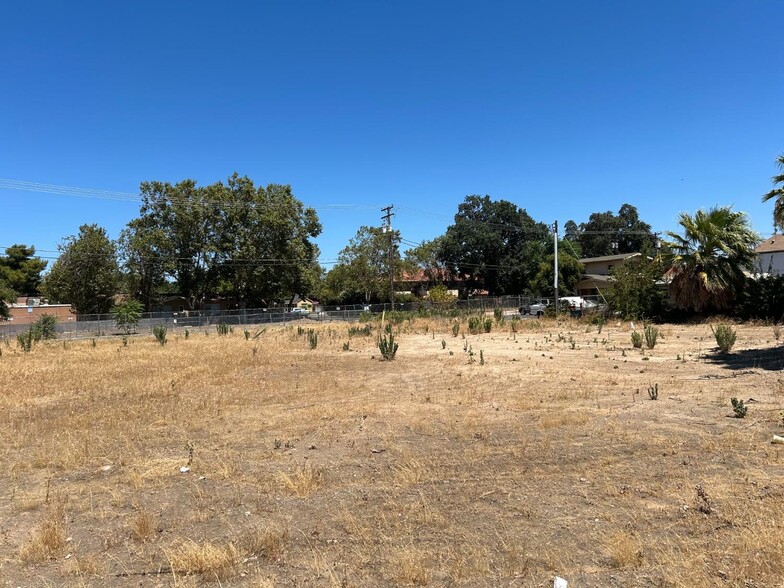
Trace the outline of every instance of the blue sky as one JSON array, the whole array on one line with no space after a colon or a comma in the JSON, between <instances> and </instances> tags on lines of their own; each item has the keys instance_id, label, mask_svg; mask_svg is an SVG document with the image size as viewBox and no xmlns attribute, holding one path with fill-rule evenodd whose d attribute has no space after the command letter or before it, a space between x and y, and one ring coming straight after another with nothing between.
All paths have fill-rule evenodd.
<instances>
[{"instance_id":1,"label":"blue sky","mask_svg":"<svg viewBox=\"0 0 784 588\"><path fill-rule=\"evenodd\" d=\"M418 241L442 234L466 194L487 194L515 202L540 221L585 221L592 211L616 210L626 201L657 231L675 230L677 213L720 204L748 212L757 231L770 234L772 203L762 204L759 197L770 189L775 157L784 152L784 46L781 42L784 3L779 0L614 2L405 2L401 1L67 2L58 1L5 3L0 13L0 178L134 193L141 181L193 178L206 185L238 171L259 183L291 183L296 197L319 210L325 233L318 239L324 261L332 260L360 225L380 224L381 206L393 203L399 210L393 222L407 240ZM0 188L0 247L20 242L48 251L84 223L100 223L113 238L138 212L138 204Z\"/></svg>"}]
</instances>

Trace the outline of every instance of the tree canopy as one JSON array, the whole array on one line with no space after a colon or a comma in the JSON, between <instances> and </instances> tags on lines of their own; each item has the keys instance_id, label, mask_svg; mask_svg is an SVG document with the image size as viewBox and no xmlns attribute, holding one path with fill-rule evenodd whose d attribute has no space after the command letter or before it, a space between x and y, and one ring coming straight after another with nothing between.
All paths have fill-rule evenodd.
<instances>
[{"instance_id":1,"label":"tree canopy","mask_svg":"<svg viewBox=\"0 0 784 588\"><path fill-rule=\"evenodd\" d=\"M185 180L174 185L162 182L145 182L141 184L142 205L140 218L130 223L121 241L126 261L126 270L134 277L131 282L144 297L165 279L174 281L192 309L199 308L208 297L220 294L233 297L246 305L263 305L268 301L305 293L313 287L320 274L317 246L311 240L321 233L321 225L314 209L305 207L292 193L290 186L274 184L257 188L251 180L235 173L226 181L199 188L194 180Z\"/></svg>"},{"instance_id":2,"label":"tree canopy","mask_svg":"<svg viewBox=\"0 0 784 588\"><path fill-rule=\"evenodd\" d=\"M10 313L8 308L7 303L14 301L16 297L16 293L2 281L0 279L0 317L7 318Z\"/></svg>"},{"instance_id":3,"label":"tree canopy","mask_svg":"<svg viewBox=\"0 0 784 588\"><path fill-rule=\"evenodd\" d=\"M780 155L777 159L777 164L782 173L777 175L772 178L775 188L762 197L763 202L773 199L775 199L773 215L774 225L780 229L784 229L784 155Z\"/></svg>"},{"instance_id":4,"label":"tree canopy","mask_svg":"<svg viewBox=\"0 0 784 588\"><path fill-rule=\"evenodd\" d=\"M5 283L6 287L15 291L17 295L23 295L34 296L38 294L42 278L41 274L47 266L47 262L35 256L35 247L20 244L16 244L7 248L5 255L0 255L0 283Z\"/></svg>"},{"instance_id":5,"label":"tree canopy","mask_svg":"<svg viewBox=\"0 0 784 588\"><path fill-rule=\"evenodd\" d=\"M389 299L390 277L389 234L376 227L362 226L344 249L338 254L338 262L326 276L327 287L333 300L370 302ZM396 279L400 278L403 266L398 249L399 234L396 230L392 234L393 250L391 263Z\"/></svg>"},{"instance_id":6,"label":"tree canopy","mask_svg":"<svg viewBox=\"0 0 784 588\"><path fill-rule=\"evenodd\" d=\"M662 277L662 266L660 257L652 259L643 255L625 261L612 268L611 273L613 280L607 298L611 311L619 313L625 319L648 319L662 315L664 304L664 292L660 285Z\"/></svg>"},{"instance_id":7,"label":"tree canopy","mask_svg":"<svg viewBox=\"0 0 784 588\"><path fill-rule=\"evenodd\" d=\"M574 287L580 280L584 272L584 265L571 254L559 251L558 260L558 286L559 296L565 296L570 294L574 291ZM542 296L552 296L554 287L554 253L550 253L540 262L537 273L532 283L532 290Z\"/></svg>"},{"instance_id":8,"label":"tree canopy","mask_svg":"<svg viewBox=\"0 0 784 588\"><path fill-rule=\"evenodd\" d=\"M698 312L728 309L735 299L745 280L744 270L752 267L755 257L754 248L759 239L752 229L745 213L732 211L731 207L714 207L707 211L699 209L693 216L683 212L678 219L684 235L671 232L667 233L671 240L665 243L668 251L664 257L666 276L670 282L670 291L678 306Z\"/></svg>"},{"instance_id":9,"label":"tree canopy","mask_svg":"<svg viewBox=\"0 0 784 588\"><path fill-rule=\"evenodd\" d=\"M639 215L635 206L628 204L623 204L616 215L609 211L591 213L588 221L577 226L573 221L567 221L564 226L566 238L580 243L582 250L582 255L587 258L626 253L640 252L651 245L654 237L651 231L651 226L639 219Z\"/></svg>"},{"instance_id":10,"label":"tree canopy","mask_svg":"<svg viewBox=\"0 0 784 588\"><path fill-rule=\"evenodd\" d=\"M109 239L104 228L93 224L80 226L78 235L66 237L63 243L58 246L60 254L42 283L41 290L52 302L72 304L78 314L96 314L109 312L113 306L113 296L118 293L119 279L119 272L115 243Z\"/></svg>"},{"instance_id":11,"label":"tree canopy","mask_svg":"<svg viewBox=\"0 0 784 588\"><path fill-rule=\"evenodd\" d=\"M547 226L532 219L525 210L510 202L503 200L494 201L488 196L469 195L458 207L458 211L442 239L441 250L442 261L456 275L467 276L470 285L477 287L482 286L494 295L521 293L526 289L537 272L542 253L542 243L547 237L548 231Z\"/></svg>"}]
</instances>

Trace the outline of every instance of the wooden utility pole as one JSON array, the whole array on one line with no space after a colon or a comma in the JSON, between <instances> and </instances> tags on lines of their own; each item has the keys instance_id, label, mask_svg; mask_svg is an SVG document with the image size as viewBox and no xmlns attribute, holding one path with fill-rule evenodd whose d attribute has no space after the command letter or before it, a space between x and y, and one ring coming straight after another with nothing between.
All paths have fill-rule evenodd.
<instances>
[{"instance_id":1,"label":"wooden utility pole","mask_svg":"<svg viewBox=\"0 0 784 588\"><path fill-rule=\"evenodd\" d=\"M389 267L390 289L390 297L391 309L394 310L394 291L394 240L391 219L394 214L392 211L395 206L390 205L381 209L386 213L381 217L384 224L382 228L383 231L388 233L389 237L388 263Z\"/></svg>"}]
</instances>

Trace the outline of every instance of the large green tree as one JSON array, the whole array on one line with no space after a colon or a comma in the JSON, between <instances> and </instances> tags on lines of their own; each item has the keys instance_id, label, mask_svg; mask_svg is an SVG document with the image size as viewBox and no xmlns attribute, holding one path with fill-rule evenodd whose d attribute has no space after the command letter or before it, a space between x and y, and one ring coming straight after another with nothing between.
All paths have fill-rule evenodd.
<instances>
[{"instance_id":1,"label":"large green tree","mask_svg":"<svg viewBox=\"0 0 784 588\"><path fill-rule=\"evenodd\" d=\"M199 309L207 298L219 294L229 295L246 305L255 305L306 293L317 284L320 268L317 263L318 247L310 240L320 234L321 227L314 209L305 207L293 194L290 186L273 184L257 188L250 179L235 173L226 181L199 188L194 180L185 180L174 185L162 182L146 182L141 185L142 205L140 218L128 230L139 236L137 245L142 258L157 259L160 263L149 268L148 282L159 283L161 274L175 283L191 309Z\"/></svg>"},{"instance_id":2,"label":"large green tree","mask_svg":"<svg viewBox=\"0 0 784 588\"><path fill-rule=\"evenodd\" d=\"M574 293L574 287L580 280L584 272L584 266L579 260L570 254L559 251L558 260L558 284L559 296L565 296ZM554 289L554 254L550 253L540 262L537 273L532 281L531 288L535 293L541 296L552 296Z\"/></svg>"},{"instance_id":3,"label":"large green tree","mask_svg":"<svg viewBox=\"0 0 784 588\"><path fill-rule=\"evenodd\" d=\"M165 239L163 231L148 215L140 218L133 219L121 233L118 244L122 270L124 291L141 303L145 312L151 311L157 295L166 285L166 276L174 266L173 260L165 255Z\"/></svg>"},{"instance_id":4,"label":"large green tree","mask_svg":"<svg viewBox=\"0 0 784 588\"><path fill-rule=\"evenodd\" d=\"M623 204L616 215L611 211L591 213L588 221L577 226L573 221L567 221L565 228L566 238L577 240L582 248L582 254L586 257L597 257L609 255L638 252L649 246L655 238L651 231L651 226L640 219L636 207L629 204Z\"/></svg>"},{"instance_id":5,"label":"large green tree","mask_svg":"<svg viewBox=\"0 0 784 588\"><path fill-rule=\"evenodd\" d=\"M7 318L10 314L8 307L8 303L12 303L16 298L16 293L6 284L0 279L0 317Z\"/></svg>"},{"instance_id":6,"label":"large green tree","mask_svg":"<svg viewBox=\"0 0 784 588\"><path fill-rule=\"evenodd\" d=\"M775 199L773 215L774 225L780 229L784 229L784 155L780 155L777 159L777 165L782 172L772 178L775 188L762 197L763 202L773 199Z\"/></svg>"},{"instance_id":7,"label":"large green tree","mask_svg":"<svg viewBox=\"0 0 784 588\"><path fill-rule=\"evenodd\" d=\"M468 277L469 285L476 287L482 286L494 295L521 293L528 288L537 271L544 252L543 245L548 233L547 226L532 219L525 210L510 202L503 200L494 201L488 196L471 195L466 197L464 202L459 205L453 224L448 227L442 242L442 260L454 274Z\"/></svg>"},{"instance_id":8,"label":"large green tree","mask_svg":"<svg viewBox=\"0 0 784 588\"><path fill-rule=\"evenodd\" d=\"M434 286L438 284L443 284L451 275L447 266L443 261L443 237L441 236L428 241L424 241L414 247L409 248L405 253L404 263L405 271L413 273L421 271L428 282L428 286Z\"/></svg>"},{"instance_id":9,"label":"large green tree","mask_svg":"<svg viewBox=\"0 0 784 588\"><path fill-rule=\"evenodd\" d=\"M72 304L78 314L91 314L108 313L113 306L113 297L118 293L119 281L119 270L115 243L109 239L104 228L93 224L80 226L78 235L66 237L63 243L58 246L60 254L42 283L41 290L53 302Z\"/></svg>"},{"instance_id":10,"label":"large green tree","mask_svg":"<svg viewBox=\"0 0 784 588\"><path fill-rule=\"evenodd\" d=\"M399 235L396 230L392 234L392 259L389 255L390 234L379 228L362 226L338 256L338 262L326 276L327 287L333 300L347 302L355 301L368 302L389 300L390 284L390 270L394 273L396 279L400 279L403 267L398 248Z\"/></svg>"},{"instance_id":11,"label":"large green tree","mask_svg":"<svg viewBox=\"0 0 784 588\"><path fill-rule=\"evenodd\" d=\"M744 271L751 268L755 259L754 248L759 238L752 229L745 213L732 211L731 207L714 207L707 211L699 209L693 216L683 212L678 218L684 234L666 233L671 240L665 243L668 252L663 256L671 295L678 306L698 312L727 310L732 305L745 281Z\"/></svg>"},{"instance_id":12,"label":"large green tree","mask_svg":"<svg viewBox=\"0 0 784 588\"><path fill-rule=\"evenodd\" d=\"M47 262L35 256L35 247L18 244L7 248L5 256L0 256L0 281L20 295L34 296L38 294L42 278L41 274L47 266Z\"/></svg>"},{"instance_id":13,"label":"large green tree","mask_svg":"<svg viewBox=\"0 0 784 588\"><path fill-rule=\"evenodd\" d=\"M272 300L289 298L294 294L308 294L315 289L319 281L321 269L317 261L319 249L310 239L319 235L322 228L314 209L306 207L293 196L290 186L273 184L256 188L250 179L235 174L221 190L216 191L216 195L225 203L221 210L219 237L217 247L221 254L221 291L248 305L258 306Z\"/></svg>"}]
</instances>

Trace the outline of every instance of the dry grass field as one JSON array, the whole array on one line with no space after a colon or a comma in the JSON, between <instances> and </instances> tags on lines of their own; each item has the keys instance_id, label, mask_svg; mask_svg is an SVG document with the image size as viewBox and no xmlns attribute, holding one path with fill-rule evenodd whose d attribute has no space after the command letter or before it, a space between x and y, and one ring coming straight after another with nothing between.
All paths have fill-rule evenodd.
<instances>
[{"instance_id":1,"label":"dry grass field","mask_svg":"<svg viewBox=\"0 0 784 588\"><path fill-rule=\"evenodd\" d=\"M451 586L552 586L555 574L567 578L570 587L647 586L784 586L784 445L771 445L772 434L784 431L784 349L767 326L739 325L737 343L729 357L717 353L709 325L665 326L654 350L632 349L628 323L597 326L576 320L507 322L482 335L453 336L449 320L408 320L395 327L400 348L394 362L380 361L375 336L348 335L349 324L310 324L305 320L246 339L240 329L221 337L214 330L171 333L164 347L149 336L92 341L52 341L23 354L13 342L0 344L0 584L11 586L245 586L270 587ZM747 401L746 418L733 418L730 398ZM298 326L318 332L315 350ZM658 383L658 400L650 400L647 388Z\"/></svg>"}]
</instances>

